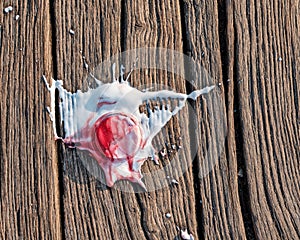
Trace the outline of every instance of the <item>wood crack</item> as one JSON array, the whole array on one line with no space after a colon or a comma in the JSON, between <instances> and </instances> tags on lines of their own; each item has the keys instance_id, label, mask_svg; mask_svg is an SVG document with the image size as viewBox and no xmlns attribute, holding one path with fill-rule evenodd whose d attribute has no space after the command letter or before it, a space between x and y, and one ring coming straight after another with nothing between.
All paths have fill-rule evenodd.
<instances>
[{"instance_id":1,"label":"wood crack","mask_svg":"<svg viewBox=\"0 0 300 240\"><path fill-rule=\"evenodd\" d=\"M245 164L245 160L243 156L243 137L241 134L243 130L241 126L241 117L239 113L239 108L240 110L238 89L239 79L237 79L236 72L238 70L236 65L238 60L235 55L237 50L235 44L237 43L236 38L236 31L234 25L234 20L232 5L231 1L225 0L218 2L219 36L221 55L223 83L226 94L225 97L226 107L227 111L233 111L234 142L235 156L235 161L237 161L237 167L236 171L242 174L238 174L238 190L239 202L242 214L243 223L247 240L248 239L255 239L254 227L252 220L252 215L249 200L249 188L248 184ZM228 142L226 139L226 154L230 160ZM228 94L233 94L233 99L229 100ZM233 109L231 109L229 105L233 101ZM226 41L224 41L224 36L226 36ZM233 66L233 69L228 69ZM229 32L233 30L233 33Z\"/></svg>"},{"instance_id":2,"label":"wood crack","mask_svg":"<svg viewBox=\"0 0 300 240\"><path fill-rule=\"evenodd\" d=\"M242 170L242 175L238 179L239 196L242 214L247 239L255 239L255 234L253 222L252 217L251 208L249 200L249 188L248 184L246 167L245 160L243 153L244 149L242 131L243 131L241 121L240 110L239 95L238 90L239 86L239 81L237 78L236 72L238 71L237 64L239 63L235 55L234 65L233 70L234 68L234 113L235 138L236 140L236 151L238 171ZM235 28L234 29L235 43L237 42ZM237 51L236 46L234 46L234 55Z\"/></svg>"},{"instance_id":3,"label":"wood crack","mask_svg":"<svg viewBox=\"0 0 300 240\"><path fill-rule=\"evenodd\" d=\"M198 154L196 154L192 162L192 168L193 178L194 182L193 185L195 196L195 208L197 223L197 232L200 240L205 238L203 222L204 217L203 214L203 208L201 202L203 201L201 200L200 187L199 189L200 184L199 173L200 169L199 162L195 159L198 159ZM179 1L180 13L182 39L183 53L189 57L191 57L191 43L189 39L187 30L186 25L186 20L185 16L186 12L186 7L184 2L185 1L181 0ZM191 79L191 71L188 65L189 65L185 60L184 65L184 71L185 79ZM190 142L197 142L196 138L194 133L195 129L191 123L189 126ZM185 86L187 94L195 90L195 88L190 82L186 80L185 82ZM192 144L190 147L190 152L197 152L197 151ZM189 104L195 109L195 102L188 100Z\"/></svg>"},{"instance_id":4,"label":"wood crack","mask_svg":"<svg viewBox=\"0 0 300 240\"><path fill-rule=\"evenodd\" d=\"M57 152L58 152L57 156L58 178L58 184L59 206L61 234L61 239L66 239L64 225L65 227L64 196L64 173L63 171L64 167L64 163L62 157L63 156L59 153L63 150L61 144L57 144ZM56 42L57 38L56 33L56 19L55 6L55 2L51 1L49 3L50 18L51 32L52 61L52 65L53 71L52 70L53 77L54 79L58 79L58 73L57 50L57 46ZM56 122L60 122L59 119L60 118L58 109L56 109L56 113L55 118L56 118ZM58 108L59 97L57 92L56 95L55 104ZM61 135L59 126L57 126L57 132L60 136Z\"/></svg>"}]
</instances>

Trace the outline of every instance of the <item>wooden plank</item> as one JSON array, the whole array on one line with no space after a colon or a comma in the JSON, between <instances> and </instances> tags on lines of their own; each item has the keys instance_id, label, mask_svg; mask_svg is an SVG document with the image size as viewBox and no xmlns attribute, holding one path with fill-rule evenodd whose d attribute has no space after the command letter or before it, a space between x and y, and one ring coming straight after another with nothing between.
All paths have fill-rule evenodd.
<instances>
[{"instance_id":1,"label":"wooden plank","mask_svg":"<svg viewBox=\"0 0 300 240\"><path fill-rule=\"evenodd\" d=\"M193 235L198 240L198 228L196 207L192 167L191 163L193 156L190 150L189 123L189 113L187 108L184 108L179 115L172 119L169 124L165 129L167 133L171 133L169 137L165 137L164 134L159 134L157 139L162 145L166 140L168 143L177 142L179 135L182 139L181 143L184 154L180 155L178 151L174 157L170 156L166 159L161 159L161 164L166 164L170 161L177 161L175 170L170 173L166 171L165 178L169 175L179 181L179 185L175 187L170 185L149 194L138 194L137 197L140 202L140 206L143 213L142 219L147 239L174 239L178 234L177 226L182 229L187 228ZM179 1L153 1L147 2L129 1L125 1L124 6L125 21L124 26L124 35L123 50L150 47L168 49L183 52L183 46L181 26L181 14ZM147 69L147 71L134 71L130 80L134 86L138 87L143 84L147 84L149 86L157 84L167 86L177 92L187 92L185 79L174 73L176 68L184 77L184 63L183 59L174 59L170 56L162 54L161 58L157 57L156 61L161 61L162 65L167 64L170 68L170 72ZM153 163L147 162L143 170L154 172L157 170ZM171 218L166 220L165 213L171 213ZM184 176L180 176L182 172L184 172Z\"/></svg>"},{"instance_id":2,"label":"wooden plank","mask_svg":"<svg viewBox=\"0 0 300 240\"><path fill-rule=\"evenodd\" d=\"M61 166L63 186L64 228L64 237L67 239L95 239L99 238L108 239L137 239L144 236L142 225L140 219L142 214L135 196L122 193L115 189L108 189L96 179L87 171L82 163L84 161L88 161L88 156L80 152L72 151L61 146ZM100 62L121 51L121 36L120 32L121 20L121 6L120 1L102 1L93 3L89 1L69 1L67 2L56 2L54 6L56 22L56 36L59 40L56 45L57 67L57 79L64 79L65 87L71 91L88 87L86 79L88 73L84 68L82 56L84 55L92 71ZM134 229L128 226L129 222L134 222ZM69 34L70 29L74 29L75 35ZM124 201L124 195L131 201Z\"/></svg>"},{"instance_id":3,"label":"wooden plank","mask_svg":"<svg viewBox=\"0 0 300 240\"><path fill-rule=\"evenodd\" d=\"M187 228L198 239L193 182L193 174L190 168L184 178L178 179L180 183L178 187L170 187L156 192L135 194L124 193L114 189L106 189L83 168L80 159L86 162L86 157L78 152L62 148L62 153L64 184L64 233L66 238L83 238L87 236L93 238L100 236L112 239L150 239L173 238L178 235L177 225L182 228ZM134 1L129 1L124 3L121 14L121 6L118 2L104 3L94 6L88 3L78 5L72 1L67 3L56 3L55 7L57 32L56 37L63 40L58 42L56 47L57 61L57 77L64 80L67 88L73 91L82 87L86 87L87 82L83 79L88 75L83 69L81 51L86 58L90 67L95 67L102 60L120 51L145 46L166 47L181 51L182 47L180 27L181 23L179 2L170 3L164 2L138 3ZM172 88L185 93L185 82L176 85L174 74L169 80L166 73L158 73L152 77L146 78L137 71L133 73L131 80L134 85L138 83L163 83L168 82ZM182 145L187 149L186 157L190 159L188 133L185 133L186 138ZM150 171L155 169L154 163L149 162L142 171ZM121 45L121 33L120 26L124 26L124 41ZM172 216L170 220L166 219L165 214L170 212ZM76 32L74 36L69 34L70 28ZM170 129L177 125L171 123Z\"/></svg>"},{"instance_id":4,"label":"wooden plank","mask_svg":"<svg viewBox=\"0 0 300 240\"><path fill-rule=\"evenodd\" d=\"M200 146L202 142L210 142L210 149L206 153L201 147L198 151L198 167L197 171L198 181L196 181L197 189L201 203L200 210L201 210L202 232L202 238L207 239L246 239L245 230L239 199L238 174L237 159L235 145L235 129L233 113L234 98L232 80L232 72L226 70L226 60L232 62L231 55L227 55L226 42L230 42L231 38L223 34L226 27L227 14L231 13L226 8L225 1L184 1L183 8L185 19L184 33L185 39L185 51L194 59L200 62L201 66L206 70L211 82L215 83L219 89L219 96L212 99L206 99L202 104L210 110L210 116L212 119L207 118L207 112L204 112L199 101L196 107L199 118L207 121L203 126L202 133L198 137ZM190 70L190 74L192 74L197 88L202 87L206 80L197 73ZM205 168L214 162L214 163L208 176L201 174ZM212 158L208 158L205 154L212 154ZM225 133L222 126L223 122L224 123ZM222 63L225 67L222 70ZM225 146L225 136L227 141ZM223 133L224 137L220 137ZM225 43L225 50L223 43Z\"/></svg>"},{"instance_id":5,"label":"wooden plank","mask_svg":"<svg viewBox=\"0 0 300 240\"><path fill-rule=\"evenodd\" d=\"M0 73L1 77L0 86L0 112L1 116L0 131L0 153L1 157L0 170L1 181L0 206L1 217L0 222L0 239L59 239L61 235L60 222L60 211L56 149L52 136L51 124L47 115L46 106L49 101L48 93L42 80L42 75L50 76L52 70L50 12L48 1L36 1L32 2L22 1L0 1ZM12 11L6 13L4 9L11 3ZM15 19L18 14L20 19Z\"/></svg>"},{"instance_id":6,"label":"wooden plank","mask_svg":"<svg viewBox=\"0 0 300 240\"><path fill-rule=\"evenodd\" d=\"M231 65L235 70L235 86L238 91L238 106L237 113L240 119L242 134L242 142L243 158L246 170L246 175L249 188L249 202L255 234L258 239L298 239L300 235L299 230L300 223L299 214L299 122L299 38L300 34L299 23L299 12L300 8L299 1L273 1L269 2L259 1L232 1L230 4L233 11L232 29L235 37L234 47L235 65Z\"/></svg>"}]
</instances>

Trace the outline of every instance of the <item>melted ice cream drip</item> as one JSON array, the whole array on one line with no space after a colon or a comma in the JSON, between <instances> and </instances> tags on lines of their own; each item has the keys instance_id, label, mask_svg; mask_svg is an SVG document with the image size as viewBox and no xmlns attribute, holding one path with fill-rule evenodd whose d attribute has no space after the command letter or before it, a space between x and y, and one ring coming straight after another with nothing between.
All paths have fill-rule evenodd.
<instances>
[{"instance_id":1,"label":"melted ice cream drip","mask_svg":"<svg viewBox=\"0 0 300 240\"><path fill-rule=\"evenodd\" d=\"M74 93L69 92L63 88L63 81L52 79L51 86L45 81L48 89L51 95L51 105L49 109L50 116L53 123L53 128L56 139L60 139L70 147L75 147L79 149L89 151L93 158L95 158L104 171L107 185L112 186L117 180L126 179L138 183L145 188L142 180L141 167L145 160L150 157L157 162L157 157L154 149L152 145L152 140L155 136L169 120L183 108L188 98L195 100L201 95L210 92L215 86L206 87L200 90L196 90L189 94L179 93L167 90L155 91L141 91L129 85L127 79L120 81L115 80L111 83L104 84L97 79L98 88L90 89L86 92L78 91ZM177 100L178 104L173 110L169 104L161 109L156 108L147 115L139 112L139 107L143 102L158 99L170 99ZM60 99L59 106L59 112L64 129L65 136L58 136L56 131L55 108L55 91L58 90Z\"/></svg>"}]
</instances>

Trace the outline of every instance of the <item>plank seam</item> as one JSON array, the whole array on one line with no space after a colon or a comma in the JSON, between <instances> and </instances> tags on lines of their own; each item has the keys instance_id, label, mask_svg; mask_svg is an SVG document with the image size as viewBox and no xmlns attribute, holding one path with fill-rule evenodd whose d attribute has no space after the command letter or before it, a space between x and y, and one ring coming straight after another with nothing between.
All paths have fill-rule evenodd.
<instances>
[{"instance_id":1,"label":"plank seam","mask_svg":"<svg viewBox=\"0 0 300 240\"><path fill-rule=\"evenodd\" d=\"M237 167L243 171L243 177L238 179L239 199L242 215L246 236L247 239L255 239L256 234L255 233L253 221L251 211L251 207L249 199L249 189L248 178L246 170L246 161L243 154L245 145L244 147L242 132L243 132L241 116L239 111L241 107L239 100L238 86L239 82L237 74L238 70L238 51L236 43L237 43L237 37L236 28L237 27L233 26L234 34L234 62L233 66L234 98L234 108L236 111L234 114L234 123L236 150Z\"/></svg>"},{"instance_id":2,"label":"plank seam","mask_svg":"<svg viewBox=\"0 0 300 240\"><path fill-rule=\"evenodd\" d=\"M126 2L127 1L123 0L121 2L121 13L120 30L120 34L121 52L125 51L126 49L126 40L125 42L127 31L126 32L127 27L126 24L127 20L126 15Z\"/></svg>"},{"instance_id":3,"label":"plank seam","mask_svg":"<svg viewBox=\"0 0 300 240\"><path fill-rule=\"evenodd\" d=\"M58 156L57 160L58 172L58 185L59 203L60 225L61 239L66 239L64 225L65 227L64 199L63 201L64 192L63 179L64 181L63 174L63 161L60 154L59 154L61 151L61 147L58 143L57 148ZM52 61L52 66L53 70L52 74L54 79L58 79L58 73L57 52L56 54L57 49L56 38L57 40L56 27L55 2L50 0L49 2L50 20L51 29L51 33ZM58 106L59 96L58 98L58 93L56 93L55 100L55 105ZM56 108L56 114L55 118L59 118L59 110L58 112ZM58 134L60 132L60 128L58 127L57 126L57 130ZM56 122L59 122L58 119L56 119Z\"/></svg>"},{"instance_id":4,"label":"plank seam","mask_svg":"<svg viewBox=\"0 0 300 240\"><path fill-rule=\"evenodd\" d=\"M204 218L203 213L203 207L201 203L200 184L199 174L200 168L199 163L194 159L198 159L198 154L196 154L192 162L192 172L194 184L193 185L195 196L195 208L197 224L196 229L200 240L205 238L204 230L205 232L203 221ZM183 53L191 58L191 45L188 37L186 24L185 13L186 9L184 0L179 0L181 26L182 38ZM187 93L191 92L195 90L191 83L185 80L185 85ZM186 62L184 62L184 74L186 79L192 79L188 76L190 72ZM190 136L194 136L193 132L196 130L193 128L193 124L189 124L189 128ZM190 101L191 106L195 107L195 103ZM196 142L196 139L191 139L190 138L191 142ZM191 148L191 152L193 152L192 150Z\"/></svg>"}]
</instances>

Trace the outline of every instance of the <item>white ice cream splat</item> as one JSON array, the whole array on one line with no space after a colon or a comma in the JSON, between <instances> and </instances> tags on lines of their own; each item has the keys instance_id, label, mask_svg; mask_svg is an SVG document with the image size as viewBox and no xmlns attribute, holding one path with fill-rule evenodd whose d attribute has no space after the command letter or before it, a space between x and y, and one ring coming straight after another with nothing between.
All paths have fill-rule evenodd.
<instances>
[{"instance_id":1,"label":"white ice cream splat","mask_svg":"<svg viewBox=\"0 0 300 240\"><path fill-rule=\"evenodd\" d=\"M181 236L182 239L187 240L194 240L194 238L192 234L188 233L187 229L185 230L180 230Z\"/></svg>"},{"instance_id":2,"label":"white ice cream splat","mask_svg":"<svg viewBox=\"0 0 300 240\"><path fill-rule=\"evenodd\" d=\"M7 6L9 7L4 8L4 13L6 13L6 14L13 11L13 7L11 6Z\"/></svg>"},{"instance_id":3,"label":"white ice cream splat","mask_svg":"<svg viewBox=\"0 0 300 240\"><path fill-rule=\"evenodd\" d=\"M60 139L69 147L75 147L82 150L87 150L103 169L105 173L107 186L112 186L117 180L126 179L138 183L145 188L144 184L142 181L141 167L145 160L149 157L156 161L158 160L151 142L154 137L174 115L184 107L187 99L189 98L194 100L201 95L207 93L212 90L214 86L207 87L200 90L196 90L189 94L179 93L167 90L155 91L141 91L129 85L127 79L120 82L116 80L110 83L105 84L98 80L96 80L98 87L94 89L90 89L86 92L78 91L74 93L69 92L63 88L63 82L59 80L52 80L51 85L45 80L48 89L51 95L51 105L48 109L53 125L54 134L56 139ZM168 105L163 109L156 108L152 111L148 111L149 115L140 112L139 107L145 102L158 99L172 99L177 100L178 105L174 108ZM60 101L58 106L61 122L64 128L65 136L58 136L56 130L56 120L55 91L58 90Z\"/></svg>"}]
</instances>

